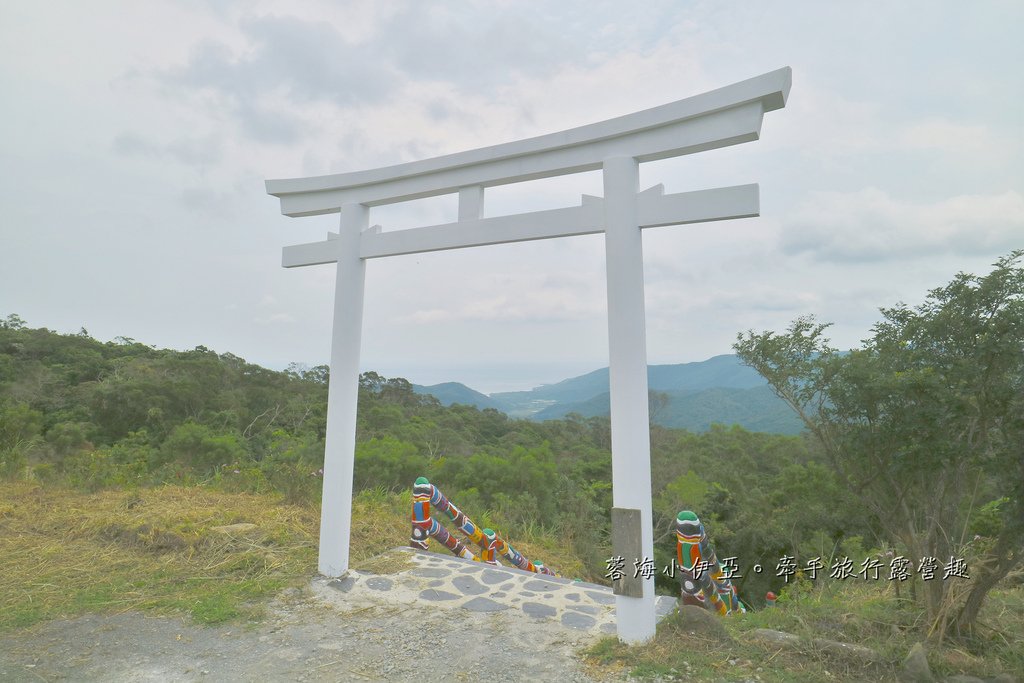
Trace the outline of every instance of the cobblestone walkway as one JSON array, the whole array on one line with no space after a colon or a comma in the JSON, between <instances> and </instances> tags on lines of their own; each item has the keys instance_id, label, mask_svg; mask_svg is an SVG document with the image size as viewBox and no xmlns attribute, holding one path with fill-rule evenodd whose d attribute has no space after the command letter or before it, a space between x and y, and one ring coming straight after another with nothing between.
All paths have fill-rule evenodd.
<instances>
[{"instance_id":1,"label":"cobblestone walkway","mask_svg":"<svg viewBox=\"0 0 1024 683\"><path fill-rule=\"evenodd\" d=\"M401 553L411 561L411 567L394 574L380 575L351 571L341 579L315 579L312 587L320 598L351 608L385 601L431 609L457 609L485 613L514 611L530 619L555 622L568 629L615 634L615 597L610 588L594 584L543 575L507 567L497 567L453 556L397 547L391 553ZM659 620L676 608L676 598L659 595L656 600L656 612Z\"/></svg>"}]
</instances>

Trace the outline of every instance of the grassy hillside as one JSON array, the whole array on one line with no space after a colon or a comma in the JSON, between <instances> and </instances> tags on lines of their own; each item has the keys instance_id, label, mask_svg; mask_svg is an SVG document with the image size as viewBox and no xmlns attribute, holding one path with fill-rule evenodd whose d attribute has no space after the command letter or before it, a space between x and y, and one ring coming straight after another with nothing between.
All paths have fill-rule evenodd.
<instances>
[{"instance_id":1,"label":"grassy hillside","mask_svg":"<svg viewBox=\"0 0 1024 683\"><path fill-rule=\"evenodd\" d=\"M277 495L229 493L196 486L89 492L22 482L0 483L0 617L0 633L52 619L139 609L154 614L187 614L200 624L259 620L269 599L285 588L305 586L314 570L319 512L316 506L287 504ZM914 643L923 639L912 603L897 598L889 583L856 582L799 582L782 591L777 607L721 619L707 614L712 626L671 617L660 625L655 640L643 647L623 647L613 638L605 638L585 653L597 669L632 671L637 677L663 680L858 681L897 680L901 662ZM1017 646L1024 629L1024 587L995 590L986 611L986 636L969 645L930 643L927 658L936 675L1024 676L1024 656ZM401 570L392 555L385 566L378 560L386 549L407 543L410 494L365 490L354 498L351 558L356 569L384 573ZM570 577L583 565L556 536L537 530L533 537L515 541L527 556L541 557ZM752 639L756 628L783 630L804 640L789 649ZM821 646L823 638L872 649L879 659L868 661Z\"/></svg>"},{"instance_id":2,"label":"grassy hillside","mask_svg":"<svg viewBox=\"0 0 1024 683\"><path fill-rule=\"evenodd\" d=\"M323 462L327 369L297 367L281 374L254 366L231 354L219 354L201 347L185 352L153 349L126 339L104 344L83 335L62 335L7 320L0 328L0 478L87 491L146 489L155 486L197 486L222 492L280 496L286 503L315 505L319 500ZM571 418L541 422L511 419L497 410L442 403L416 393L408 381L366 373L360 380L354 490L407 491L416 478L425 475L480 524L503 529L514 542L541 532L560 539L570 554L580 558L582 578L601 579L608 554L609 512L612 505L610 435L607 417ZM766 528L760 511L773 504L774 488L784 489L818 458L803 439L716 428L703 434L661 429L651 435L657 534L669 533L676 513L685 506L696 509L734 553L755 557L784 550ZM795 509L777 514L774 520L789 527L789 543L809 543L816 533L831 539L869 535L872 522L852 514L809 519ZM806 507L815 508L819 492L835 510L854 503L824 486L806 494ZM756 603L773 582L764 576L743 587ZM667 564L670 548L659 549L659 565Z\"/></svg>"},{"instance_id":3,"label":"grassy hillside","mask_svg":"<svg viewBox=\"0 0 1024 683\"><path fill-rule=\"evenodd\" d=\"M313 571L323 462L327 369L294 367L280 374L201 347L185 352L154 349L126 339L104 344L88 337L33 329L12 318L0 322L0 576L0 624L11 629L60 615L95 610L146 609L187 612L201 622L254 616L263 597L306 580ZM611 439L608 418L573 416L542 422L514 419L496 410L451 404L417 394L407 380L366 373L360 379L355 471L356 506L353 557L362 562L386 548L408 542L411 482L425 475L480 525L497 529L524 552L573 577L602 582L610 555ZM674 554L673 523L681 508L698 512L720 557L737 556L742 566L764 565L769 571L747 572L737 586L744 602L759 609L768 590L785 594L786 580L770 570L782 558L868 558L907 550L882 536L882 528L810 439L715 425L700 433L654 425L650 431L656 567L666 567ZM982 619L991 634L954 648L998 660L1004 671L1020 665L998 644L1021 638L1020 624L998 611ZM976 537L978 563L998 527L995 507L980 507L964 532ZM904 594L897 626L908 640L928 636L921 605ZM828 609L864 616L891 599L884 584L864 598L844 597ZM790 609L812 629L833 627L829 619L794 595ZM1020 604L1013 576L987 609L1004 610ZM686 638L661 642L662 650L694 649ZM679 586L659 572L657 590L675 594ZM610 648L603 656L649 665Z\"/></svg>"},{"instance_id":4,"label":"grassy hillside","mask_svg":"<svg viewBox=\"0 0 1024 683\"><path fill-rule=\"evenodd\" d=\"M43 620L86 613L141 609L158 613L186 613L202 624L259 617L263 601L287 587L305 585L315 571L319 520L318 505L284 503L279 495L231 493L203 487L167 487L87 493L57 486L23 482L0 482L0 615L0 631L26 627ZM373 559L388 549L409 544L411 493L365 490L354 497L351 548L352 567L386 574L402 567L382 567ZM574 576L582 567L582 561L552 537L516 538L520 550Z\"/></svg>"}]
</instances>

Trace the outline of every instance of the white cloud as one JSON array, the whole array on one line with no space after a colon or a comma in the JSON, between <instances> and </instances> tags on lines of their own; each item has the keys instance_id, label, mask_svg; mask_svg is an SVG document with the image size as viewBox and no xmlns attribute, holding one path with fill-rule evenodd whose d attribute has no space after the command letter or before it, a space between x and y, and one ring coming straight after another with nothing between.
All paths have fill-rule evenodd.
<instances>
[{"instance_id":1,"label":"white cloud","mask_svg":"<svg viewBox=\"0 0 1024 683\"><path fill-rule=\"evenodd\" d=\"M261 325L291 324L295 322L295 318L291 314L285 313L276 313L266 316L254 318L254 322Z\"/></svg>"},{"instance_id":2,"label":"white cloud","mask_svg":"<svg viewBox=\"0 0 1024 683\"><path fill-rule=\"evenodd\" d=\"M944 118L928 118L911 124L898 133L894 148L919 154L930 160L935 175L927 178L935 184L942 185L941 176L957 176L969 173L973 174L973 182L966 186L976 190L998 181L1010 187L1021 186L1019 156L1024 140L1024 128L1016 121L1008 126L1000 123L972 123L955 121Z\"/></svg>"},{"instance_id":3,"label":"white cloud","mask_svg":"<svg viewBox=\"0 0 1024 683\"><path fill-rule=\"evenodd\" d=\"M820 83L799 72L794 77L794 93L787 104L786 116L772 122L783 134L768 137L763 142L769 148L790 145L795 141L801 142L802 152L816 160L825 159L840 161L854 154L874 153L888 146L886 129L889 124L885 121L882 103L875 101L855 99L833 83ZM787 135L792 130L793 136Z\"/></svg>"},{"instance_id":4,"label":"white cloud","mask_svg":"<svg viewBox=\"0 0 1024 683\"><path fill-rule=\"evenodd\" d=\"M913 124L904 130L900 137L900 142L908 148L938 150L983 158L995 155L1001 150L999 142L995 137L990 128L981 125L960 124L947 120L933 118Z\"/></svg>"},{"instance_id":5,"label":"white cloud","mask_svg":"<svg viewBox=\"0 0 1024 683\"><path fill-rule=\"evenodd\" d=\"M1024 197L1014 190L995 195L961 195L928 204L914 203L897 199L876 188L868 188L857 192L821 192L801 203L785 222L780 245L784 254L803 254L834 262L909 259L927 257L938 253L987 254L1009 250L1024 243Z\"/></svg>"},{"instance_id":6,"label":"white cloud","mask_svg":"<svg viewBox=\"0 0 1024 683\"><path fill-rule=\"evenodd\" d=\"M479 272L471 267L465 278L472 286L454 293L450 292L435 299L445 301L445 305L418 309L395 318L397 324L444 324L454 322L520 322L543 323L580 321L602 315L604 311L603 292L594 290L592 278L572 273L540 274L544 264L539 264L522 272L510 272L481 278ZM423 297L421 292L419 299L435 297Z\"/></svg>"}]
</instances>

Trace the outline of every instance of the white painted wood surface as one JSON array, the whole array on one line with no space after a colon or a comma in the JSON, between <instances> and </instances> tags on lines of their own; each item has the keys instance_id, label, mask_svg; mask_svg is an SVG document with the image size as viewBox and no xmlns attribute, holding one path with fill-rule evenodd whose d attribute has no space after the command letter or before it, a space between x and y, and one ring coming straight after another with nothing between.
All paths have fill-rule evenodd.
<instances>
[{"instance_id":1,"label":"white painted wood surface","mask_svg":"<svg viewBox=\"0 0 1024 683\"><path fill-rule=\"evenodd\" d=\"M406 254L599 233L604 231L603 198L583 196L581 206L486 218L460 218L458 222L389 232L367 231L361 235L360 256L367 259ZM638 195L638 221L641 228L751 217L759 215L759 191L757 183L738 186L664 195L662 186L656 186ZM338 244L331 238L324 241L284 247L282 265L287 268L335 262ZM478 215L476 208L464 214L460 203L460 215Z\"/></svg>"},{"instance_id":2,"label":"white painted wood surface","mask_svg":"<svg viewBox=\"0 0 1024 683\"><path fill-rule=\"evenodd\" d=\"M362 318L364 296L365 262L359 255L359 241L368 221L369 209L358 203L341 208L339 237L331 242L337 245L337 266L328 401L318 569L324 576L340 576L348 571L352 506L352 497Z\"/></svg>"},{"instance_id":3,"label":"white painted wood surface","mask_svg":"<svg viewBox=\"0 0 1024 683\"><path fill-rule=\"evenodd\" d=\"M323 176L265 181L267 192L281 199L282 214L296 216L336 213L343 204L358 203L374 206L457 192L460 188L472 186L486 187L600 169L605 158L626 155L643 162L699 152L758 139L763 113L784 107L791 84L791 71L788 67L703 94L598 123L533 138L429 159L376 169Z\"/></svg>"},{"instance_id":4,"label":"white painted wood surface","mask_svg":"<svg viewBox=\"0 0 1024 683\"><path fill-rule=\"evenodd\" d=\"M640 510L642 557L625 557L625 571L634 572L634 563L645 558L654 558L653 545L652 510L643 263L641 231L638 224L638 163L635 158L622 156L606 159L603 170L609 346L609 379L610 383L613 499L613 507ZM643 597L616 595L616 618L618 637L625 642L644 642L654 636L656 624L654 582L653 577L643 580Z\"/></svg>"}]
</instances>

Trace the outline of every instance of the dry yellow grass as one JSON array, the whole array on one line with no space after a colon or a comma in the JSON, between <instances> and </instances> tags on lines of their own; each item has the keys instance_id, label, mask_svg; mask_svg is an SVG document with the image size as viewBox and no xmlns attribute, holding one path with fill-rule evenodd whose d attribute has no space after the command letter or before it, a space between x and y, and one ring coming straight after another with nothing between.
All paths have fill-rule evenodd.
<instances>
[{"instance_id":1,"label":"dry yellow grass","mask_svg":"<svg viewBox=\"0 0 1024 683\"><path fill-rule=\"evenodd\" d=\"M94 611L113 612L138 609L189 613L198 621L208 623L258 615L265 600L285 587L303 585L315 574L320 506L283 504L274 496L224 492L200 487L169 487L89 493L26 482L0 482L0 630L28 626L39 621ZM401 571L402 554L386 554L389 549L409 543L411 494L370 490L355 495L350 558L353 568L379 573ZM540 557L562 571L580 566L580 561L549 538L514 544L531 558Z\"/></svg>"},{"instance_id":2,"label":"dry yellow grass","mask_svg":"<svg viewBox=\"0 0 1024 683\"><path fill-rule=\"evenodd\" d=\"M27 625L40 620L94 610L115 611L143 608L188 611L200 621L215 622L247 612L249 602L309 576L315 567L317 515L313 508L269 504L266 497L178 487L86 493L25 483L1 483L0 496L0 574L5 577L0 594L0 628ZM241 523L256 525L246 531L216 531L216 527Z\"/></svg>"}]
</instances>

